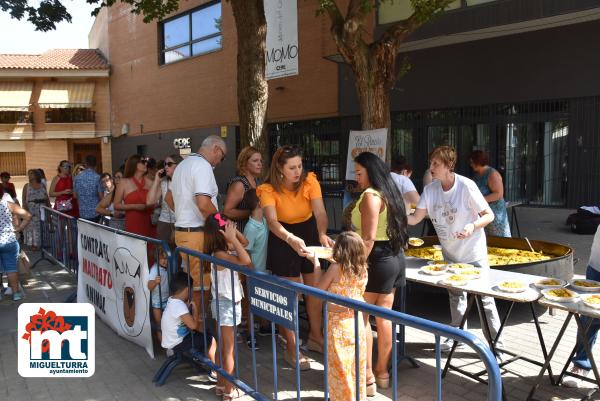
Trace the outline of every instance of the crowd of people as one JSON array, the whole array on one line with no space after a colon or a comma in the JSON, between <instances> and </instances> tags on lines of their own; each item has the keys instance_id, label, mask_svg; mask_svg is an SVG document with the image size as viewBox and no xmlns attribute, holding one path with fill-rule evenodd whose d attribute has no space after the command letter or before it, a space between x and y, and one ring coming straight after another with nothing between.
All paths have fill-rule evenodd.
<instances>
[{"instance_id":1,"label":"crowd of people","mask_svg":"<svg viewBox=\"0 0 600 401\"><path fill-rule=\"evenodd\" d=\"M1 174L4 196L0 208L0 260L12 287L15 281L13 255L19 252L15 231L25 231L25 244L33 250L40 247L39 228L40 208L54 198L53 208L62 213L165 241L173 248L179 246L209 254L224 260L385 308L391 309L397 289L405 286L404 250L408 241L407 226L417 224L427 216L440 240L445 259L454 262L467 262L487 269L486 234L510 236L503 197L501 176L489 165L484 152L475 151L469 158L475 181L454 173L457 157L454 148L443 146L431 151L428 173L431 179L420 195L410 179L412 170L403 159L396 159L391 168L376 155L364 151L354 159L356 179L361 192L348 211L349 227L333 240L327 233L328 219L318 177L304 169L302 149L296 146L282 146L272 155L270 167L264 171L261 151L252 147L242 148L237 158L237 174L228 183L222 209L217 202L219 190L213 170L227 158L228 150L222 137L208 136L197 151L182 159L177 153L159 161L140 155L131 155L115 174L98 174L96 157L88 156L75 174L70 161L61 161L48 189L42 171L29 170L29 183L23 189L22 208L16 202L16 194L8 173ZM183 258L181 270L169 279L166 256L160 252L156 261L151 259L148 287L152 294L152 315L160 328L157 336L163 347L175 351L193 347L203 350L205 333L209 335L205 352L229 373L234 372L234 325L245 325L249 311L244 276L217 265L205 266L196 258ZM302 349L328 354L330 400L356 399L354 313L346 308L330 304L327 328L322 325L322 302L314 297L304 296L310 329ZM362 323L358 335L360 358L360 399L390 386L389 367L393 338L391 322L376 317L377 345L375 353L370 316L359 314ZM303 353L296 362L294 332L280 326L279 331L286 345L284 360L294 368L297 361L302 370L310 369L310 360ZM450 291L451 324L458 327L466 308L466 293ZM241 394L228 380L217 377L216 393L225 400L235 399ZM333 256L322 271L320 260L308 250L311 245L333 248ZM492 333L500 326L493 298L483 298ZM209 310L219 323L220 328L211 327L202 311ZM265 322L259 321L258 333L271 334ZM186 292L188 281L193 282L191 296ZM448 339L442 346L448 351L453 343ZM259 347L247 336L248 347ZM13 225L15 214L20 222L16 229ZM326 334L328 347L323 349Z\"/></svg>"}]
</instances>

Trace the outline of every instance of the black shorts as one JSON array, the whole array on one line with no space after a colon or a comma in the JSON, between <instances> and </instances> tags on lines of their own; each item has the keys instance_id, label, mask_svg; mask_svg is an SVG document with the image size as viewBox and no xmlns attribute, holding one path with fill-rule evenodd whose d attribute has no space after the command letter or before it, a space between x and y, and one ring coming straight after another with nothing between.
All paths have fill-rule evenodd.
<instances>
[{"instance_id":1,"label":"black shorts","mask_svg":"<svg viewBox=\"0 0 600 401\"><path fill-rule=\"evenodd\" d=\"M368 280L365 291L366 292L385 294L391 293L393 289L406 285L405 274L405 260L403 250L396 254L392 250L389 241L376 241L368 258Z\"/></svg>"},{"instance_id":2,"label":"black shorts","mask_svg":"<svg viewBox=\"0 0 600 401\"><path fill-rule=\"evenodd\" d=\"M281 277L299 277L301 273L307 274L313 273L314 269L313 263L309 259L299 256L297 252L289 245L271 232L269 232L267 251L267 268L275 275ZM281 223L286 230L298 237L303 239L306 246L320 246L318 232L315 218L312 215L307 221L294 224Z\"/></svg>"},{"instance_id":3,"label":"black shorts","mask_svg":"<svg viewBox=\"0 0 600 401\"><path fill-rule=\"evenodd\" d=\"M181 343L172 348L175 353L180 352L186 352L194 348L202 353L206 353L206 350L204 348L204 331L200 332L194 330L193 341L192 340L192 332L188 333L183 339ZM210 347L212 339L215 337L212 332L211 327L207 325L206 330L207 337L206 341L207 347Z\"/></svg>"}]
</instances>

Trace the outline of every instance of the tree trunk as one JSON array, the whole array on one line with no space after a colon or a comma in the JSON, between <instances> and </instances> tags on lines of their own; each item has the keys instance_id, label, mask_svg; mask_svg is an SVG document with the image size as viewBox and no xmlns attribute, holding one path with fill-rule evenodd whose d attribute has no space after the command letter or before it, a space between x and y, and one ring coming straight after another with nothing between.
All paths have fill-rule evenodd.
<instances>
[{"instance_id":1,"label":"tree trunk","mask_svg":"<svg viewBox=\"0 0 600 401\"><path fill-rule=\"evenodd\" d=\"M396 77L396 60L397 50L387 46L376 46L371 49L365 49L364 54L353 57L351 64L353 69L361 114L362 130L387 128L387 142L386 161L390 162L392 143L390 105L390 93L395 83Z\"/></svg>"},{"instance_id":2,"label":"tree trunk","mask_svg":"<svg viewBox=\"0 0 600 401\"><path fill-rule=\"evenodd\" d=\"M238 111L241 143L242 147L250 145L258 148L264 156L268 146L268 140L266 130L266 117L268 98L268 86L265 76L265 52L267 28L263 0L230 0L236 24L238 46L237 63L237 83Z\"/></svg>"}]
</instances>

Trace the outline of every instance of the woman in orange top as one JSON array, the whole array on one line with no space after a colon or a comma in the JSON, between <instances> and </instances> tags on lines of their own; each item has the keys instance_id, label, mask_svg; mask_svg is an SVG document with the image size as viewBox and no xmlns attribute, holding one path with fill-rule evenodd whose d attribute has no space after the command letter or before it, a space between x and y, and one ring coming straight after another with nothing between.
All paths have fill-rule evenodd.
<instances>
[{"instance_id":1,"label":"woman in orange top","mask_svg":"<svg viewBox=\"0 0 600 401\"><path fill-rule=\"evenodd\" d=\"M319 245L331 247L334 243L326 234L328 222L320 186L314 173L308 173L303 169L301 148L294 146L283 146L277 150L273 156L269 173L265 182L256 189L270 230L267 251L267 267L276 275L295 282L301 282L300 274L304 284L312 286L316 285L313 265L306 257L308 253L305 247ZM310 329L307 346L309 350L322 352L323 336L321 328L321 312L322 302L311 297L306 297ZM285 360L295 368L295 337L293 331L280 328L287 341ZM302 370L310 369L310 365L305 358L301 356L300 366Z\"/></svg>"}]
</instances>

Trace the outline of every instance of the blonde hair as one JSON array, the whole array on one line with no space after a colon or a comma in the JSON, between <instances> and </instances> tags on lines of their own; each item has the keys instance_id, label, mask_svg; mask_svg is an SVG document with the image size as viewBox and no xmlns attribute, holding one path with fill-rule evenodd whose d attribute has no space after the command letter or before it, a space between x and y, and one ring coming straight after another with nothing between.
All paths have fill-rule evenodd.
<instances>
[{"instance_id":1,"label":"blonde hair","mask_svg":"<svg viewBox=\"0 0 600 401\"><path fill-rule=\"evenodd\" d=\"M429 156L429 161L435 158L441 161L445 166L449 168L449 170L453 172L455 168L457 159L457 155L456 151L453 147L449 146L439 146L432 150Z\"/></svg>"},{"instance_id":2,"label":"blonde hair","mask_svg":"<svg viewBox=\"0 0 600 401\"><path fill-rule=\"evenodd\" d=\"M366 251L364 243L362 239L357 233L350 231L344 231L338 235L333 250L333 259L338 263L343 274L350 274L358 277L362 277L367 274L368 265Z\"/></svg>"},{"instance_id":3,"label":"blonde hair","mask_svg":"<svg viewBox=\"0 0 600 401\"><path fill-rule=\"evenodd\" d=\"M245 146L240 152L238 156L236 165L238 174L241 175L245 175L247 172L246 168L248 161L254 154L258 153L260 154L259 150L252 146Z\"/></svg>"}]
</instances>

